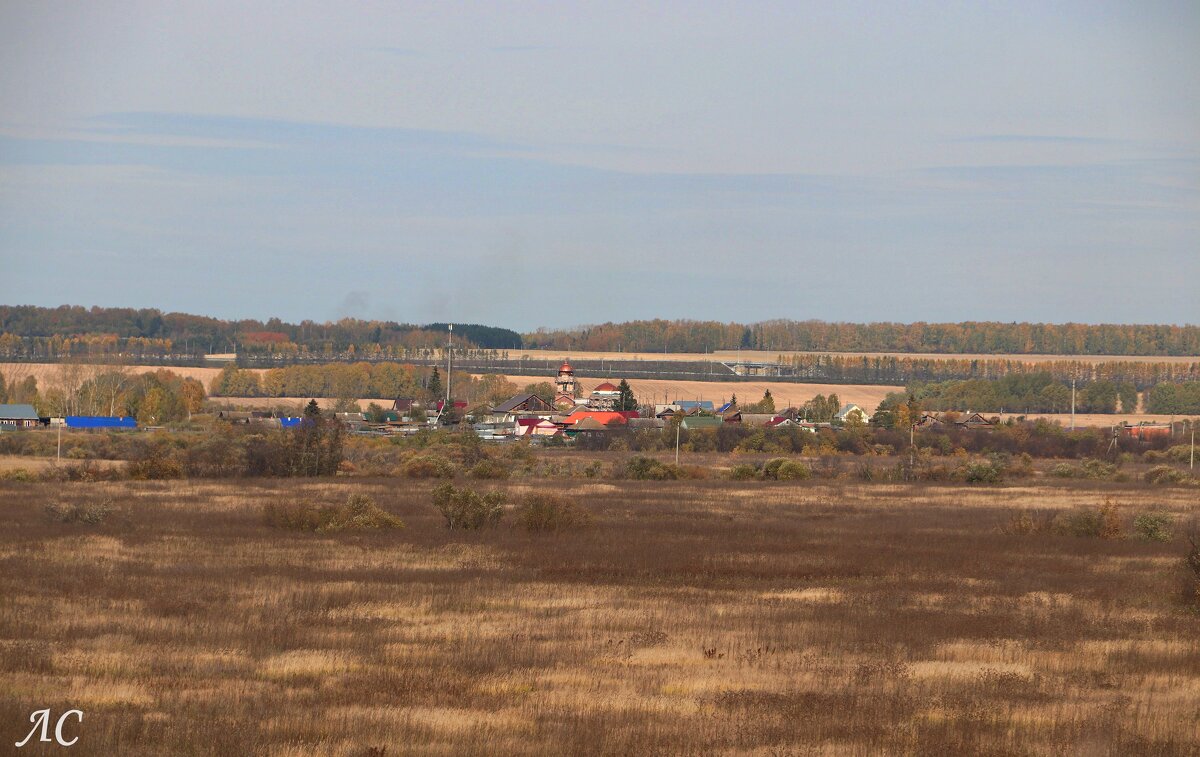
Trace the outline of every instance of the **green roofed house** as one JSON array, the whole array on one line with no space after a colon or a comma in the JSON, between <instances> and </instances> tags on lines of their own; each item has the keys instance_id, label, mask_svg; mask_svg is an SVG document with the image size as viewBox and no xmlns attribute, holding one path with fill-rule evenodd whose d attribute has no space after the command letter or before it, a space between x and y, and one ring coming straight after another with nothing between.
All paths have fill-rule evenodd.
<instances>
[{"instance_id":1,"label":"green roofed house","mask_svg":"<svg viewBox=\"0 0 1200 757\"><path fill-rule=\"evenodd\" d=\"M710 416L697 415L687 417L682 421L681 428L685 430L713 429L720 428L724 422L722 418L714 416Z\"/></svg>"},{"instance_id":2,"label":"green roofed house","mask_svg":"<svg viewBox=\"0 0 1200 757\"><path fill-rule=\"evenodd\" d=\"M40 419L32 404L0 404L0 428L5 429L36 427L40 425Z\"/></svg>"}]
</instances>

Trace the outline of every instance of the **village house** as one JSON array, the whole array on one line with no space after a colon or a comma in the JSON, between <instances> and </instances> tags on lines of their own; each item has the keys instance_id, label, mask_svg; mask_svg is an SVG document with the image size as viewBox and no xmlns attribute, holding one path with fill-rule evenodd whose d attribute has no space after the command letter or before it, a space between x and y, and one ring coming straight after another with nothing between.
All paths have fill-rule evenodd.
<instances>
[{"instance_id":1,"label":"village house","mask_svg":"<svg viewBox=\"0 0 1200 757\"><path fill-rule=\"evenodd\" d=\"M517 395L491 409L489 418L494 422L502 422L521 417L536 417L546 419L551 418L557 411L555 407L540 397L534 394L525 393Z\"/></svg>"},{"instance_id":2,"label":"village house","mask_svg":"<svg viewBox=\"0 0 1200 757\"><path fill-rule=\"evenodd\" d=\"M603 411L611 411L616 409L619 404L620 398L620 389L615 385L606 381L595 387L590 394L587 403L587 407L594 410Z\"/></svg>"},{"instance_id":3,"label":"village house","mask_svg":"<svg viewBox=\"0 0 1200 757\"><path fill-rule=\"evenodd\" d=\"M869 414L863 409L857 405L852 403L847 403L834 416L834 422L844 424L851 422L855 422L867 424L870 418Z\"/></svg>"},{"instance_id":4,"label":"village house","mask_svg":"<svg viewBox=\"0 0 1200 757\"><path fill-rule=\"evenodd\" d=\"M34 428L40 425L41 421L34 407L30 404L0 404L0 429Z\"/></svg>"}]
</instances>

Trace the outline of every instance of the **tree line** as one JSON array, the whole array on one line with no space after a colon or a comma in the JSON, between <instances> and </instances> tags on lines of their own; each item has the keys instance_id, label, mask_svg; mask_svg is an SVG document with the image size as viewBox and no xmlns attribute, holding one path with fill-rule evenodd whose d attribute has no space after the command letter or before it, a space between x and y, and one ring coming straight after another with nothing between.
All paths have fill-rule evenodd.
<instances>
[{"instance_id":1,"label":"tree line","mask_svg":"<svg viewBox=\"0 0 1200 757\"><path fill-rule=\"evenodd\" d=\"M946 354L1036 354L1163 356L1200 355L1200 326L970 322L956 323L835 323L819 321L773 320L750 324L657 319L595 325L559 330L542 329L524 335L524 347L586 351L667 352L704 352L723 349L788 350L827 352L924 352Z\"/></svg>"},{"instance_id":2,"label":"tree line","mask_svg":"<svg viewBox=\"0 0 1200 757\"><path fill-rule=\"evenodd\" d=\"M1164 361L1116 361L1094 362L1079 360L1059 360L1031 361L1016 359L967 359L896 356L876 356L818 355L805 354L801 355L780 355L777 362L792 367L795 376L821 382L843 383L894 384L906 385L912 382L932 382L975 379L996 379L1011 376L1049 375L1053 380L1066 381L1129 383L1142 390L1163 382L1179 382L1200 381L1200 362Z\"/></svg>"},{"instance_id":3,"label":"tree line","mask_svg":"<svg viewBox=\"0 0 1200 757\"><path fill-rule=\"evenodd\" d=\"M327 349L340 353L352 345L362 349L368 345L420 347L431 347L443 344L447 338L448 324L413 325L387 321L344 318L334 322L319 323L311 320L290 323L274 317L265 321L253 319L226 320L183 313L165 313L157 309L109 308L65 305L54 308L0 305L0 332L20 339L59 337L75 338L99 334L116 340L139 339L159 340L179 351L191 354L237 352L243 345L250 350L288 343L317 352ZM517 332L492 326L476 324L454 324L455 341L463 346L496 349L520 348L522 338ZM44 343L28 342L25 349L41 348ZM115 350L115 345L110 342L106 345Z\"/></svg>"},{"instance_id":4,"label":"tree line","mask_svg":"<svg viewBox=\"0 0 1200 757\"><path fill-rule=\"evenodd\" d=\"M143 424L162 424L180 421L201 410L206 396L202 382L164 369L136 374L122 367L62 363L41 387L34 375L22 375L23 366L15 366L6 372L0 372L0 403L31 404L42 417L86 416L130 416Z\"/></svg>"}]
</instances>

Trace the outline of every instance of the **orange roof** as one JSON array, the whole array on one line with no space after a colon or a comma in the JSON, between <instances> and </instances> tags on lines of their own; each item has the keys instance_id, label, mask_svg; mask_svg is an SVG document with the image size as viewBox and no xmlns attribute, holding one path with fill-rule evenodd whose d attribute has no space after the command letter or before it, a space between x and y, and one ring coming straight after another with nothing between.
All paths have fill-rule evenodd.
<instances>
[{"instance_id":1,"label":"orange roof","mask_svg":"<svg viewBox=\"0 0 1200 757\"><path fill-rule=\"evenodd\" d=\"M574 425L586 419L590 418L602 425L606 426L614 422L619 425L627 423L627 419L621 413L613 411L585 411L572 412L563 422L568 425Z\"/></svg>"},{"instance_id":2,"label":"orange roof","mask_svg":"<svg viewBox=\"0 0 1200 757\"><path fill-rule=\"evenodd\" d=\"M565 358L562 364L559 369L559 373L566 372L573 372L572 368L568 361Z\"/></svg>"},{"instance_id":3,"label":"orange roof","mask_svg":"<svg viewBox=\"0 0 1200 757\"><path fill-rule=\"evenodd\" d=\"M603 382L594 388L593 391L618 391L618 387L608 382Z\"/></svg>"}]
</instances>

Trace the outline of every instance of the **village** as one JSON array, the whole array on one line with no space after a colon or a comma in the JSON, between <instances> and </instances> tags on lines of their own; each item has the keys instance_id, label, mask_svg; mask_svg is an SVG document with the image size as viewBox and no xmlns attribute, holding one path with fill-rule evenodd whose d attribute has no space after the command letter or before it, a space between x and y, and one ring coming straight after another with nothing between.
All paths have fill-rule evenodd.
<instances>
[{"instance_id":1,"label":"village","mask_svg":"<svg viewBox=\"0 0 1200 757\"><path fill-rule=\"evenodd\" d=\"M615 432L659 431L672 426L682 431L717 430L728 424L767 429L795 428L813 434L822 429L862 428L876 424L872 412L854 403L841 404L828 420L810 419L807 407L790 406L775 411L769 393L761 401L741 404L735 396L727 400L683 399L651 403L639 402L627 381L603 381L587 392L582 391L569 359L564 358L553 379L553 396L523 392L493 406L469 408L467 402L451 398L448 386L445 397L428 403L414 397L396 397L389 408L376 407L375 411L335 412L335 417L349 433L366 436L408 436L430 428L474 431L482 441L500 443L525 439L535 444L568 443L578 439L594 439ZM31 404L0 404L0 430L49 428L63 430L160 430L159 426L138 424L134 418L122 416L40 416ZM913 417L913 430L957 428L980 431L990 430L1000 422L1000 417L968 412L924 412ZM237 425L284 429L298 427L303 417L269 410L219 409L212 414L217 421ZM1141 440L1171 435L1171 424L1141 422L1135 425L1124 423L1113 425L1114 433Z\"/></svg>"}]
</instances>

